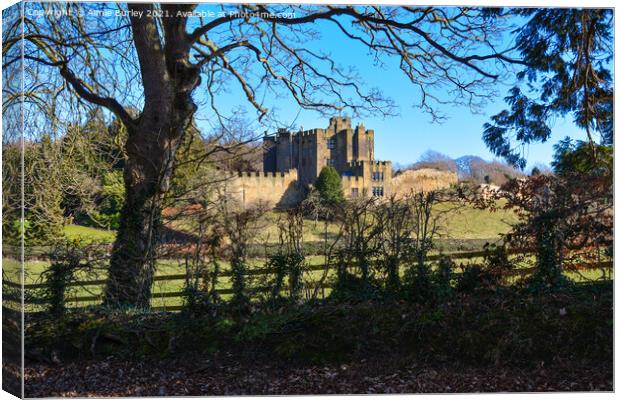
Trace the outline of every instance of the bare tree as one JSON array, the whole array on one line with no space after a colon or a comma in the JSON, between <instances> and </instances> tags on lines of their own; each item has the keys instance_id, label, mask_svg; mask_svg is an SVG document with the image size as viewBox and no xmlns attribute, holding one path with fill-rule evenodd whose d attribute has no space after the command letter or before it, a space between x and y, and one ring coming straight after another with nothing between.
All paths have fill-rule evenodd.
<instances>
[{"instance_id":1,"label":"bare tree","mask_svg":"<svg viewBox=\"0 0 620 400\"><path fill-rule=\"evenodd\" d=\"M242 307L247 305L248 300L245 276L247 269L247 255L250 244L258 237L259 232L265 228L265 222L263 218L268 209L268 205L260 202L249 206L243 206L228 197L227 193L221 193L219 197L214 203L218 212L217 221L217 225L227 240L232 276L233 302Z\"/></svg>"},{"instance_id":2,"label":"bare tree","mask_svg":"<svg viewBox=\"0 0 620 400\"><path fill-rule=\"evenodd\" d=\"M336 215L343 241L341 252L342 258L338 271L341 276L346 273L348 268L353 265L354 260L361 273L362 280L365 282L369 281L371 270L371 259L375 256L377 249L377 238L381 232L381 227L375 223L373 210L377 203L377 197L359 197L345 202L339 206Z\"/></svg>"},{"instance_id":3,"label":"bare tree","mask_svg":"<svg viewBox=\"0 0 620 400\"><path fill-rule=\"evenodd\" d=\"M412 249L411 242L411 238L416 226L416 221L413 217L413 210L410 203L409 196L400 199L393 195L383 203L378 206L375 211L375 222L378 226L380 231L378 242L377 252L382 260L383 266L386 274L388 286L395 288L400 286L399 268L402 262L410 258Z\"/></svg>"},{"instance_id":4,"label":"bare tree","mask_svg":"<svg viewBox=\"0 0 620 400\"><path fill-rule=\"evenodd\" d=\"M434 248L436 239L441 235L445 220L448 215L457 211L461 206L457 199L457 194L447 190L413 193L405 199L408 205L413 220L412 243L413 246L412 251L415 258L416 267L419 274L425 276L428 270L426 263L428 253Z\"/></svg>"},{"instance_id":5,"label":"bare tree","mask_svg":"<svg viewBox=\"0 0 620 400\"><path fill-rule=\"evenodd\" d=\"M428 150L421 155L418 161L411 168L415 169L430 168L439 170L443 171L447 171L456 173L458 170L457 162L453 159L448 156L433 150Z\"/></svg>"},{"instance_id":6,"label":"bare tree","mask_svg":"<svg viewBox=\"0 0 620 400\"><path fill-rule=\"evenodd\" d=\"M307 42L319 35L322 27L333 26L347 39L365 46L376 64L381 65L387 57L396 57L402 71L419 92L418 104L436 118L441 118L434 106L447 101L474 107L493 94L493 84L499 76L498 64L514 61L495 44L503 20L494 17L492 12L474 8L284 5L220 5L213 15L197 13L197 4L26 3L28 12L6 29L3 38L5 52L24 44L24 56L2 58L5 68L23 61L26 65L28 88L40 88L33 93L28 92L29 106L52 119L65 118L88 106L104 107L124 124L128 132L124 178L126 194L121 223L114 246L105 296L107 303L148 306L161 220L162 200L169 188L177 150L197 108L195 92L201 87L207 105L213 109L218 120L223 120L217 105L218 94L230 83L238 85L260 117L270 116L262 98L285 93L303 108L327 112L346 109L359 113L369 112L393 113L392 103L376 89L366 89L354 71L338 66L329 55L315 51ZM51 114L48 106L52 102L66 105L64 112ZM18 91L10 94L19 99L22 94Z\"/></svg>"}]
</instances>

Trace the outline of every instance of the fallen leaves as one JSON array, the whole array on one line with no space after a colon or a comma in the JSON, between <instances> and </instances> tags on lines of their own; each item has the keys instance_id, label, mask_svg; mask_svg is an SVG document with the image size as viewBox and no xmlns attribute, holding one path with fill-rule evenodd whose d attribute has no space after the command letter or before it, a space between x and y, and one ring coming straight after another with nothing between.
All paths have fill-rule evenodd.
<instances>
[{"instance_id":1,"label":"fallen leaves","mask_svg":"<svg viewBox=\"0 0 620 400\"><path fill-rule=\"evenodd\" d=\"M602 366L565 365L541 366L530 369L491 366L487 368L460 368L452 365L438 366L417 365L413 363L403 366L403 362L391 364L386 360L373 364L362 362L348 364L345 369L342 365L289 368L249 361L239 363L230 355L226 360L216 363L200 364L200 360L191 361L186 359L139 362L123 361L110 358L103 361L72 362L60 368L43 364L30 365L25 369L26 397L59 396L76 397L218 395L348 394L400 393L523 392L572 391L613 391L612 369ZM390 365L402 365L396 369Z\"/></svg>"}]
</instances>

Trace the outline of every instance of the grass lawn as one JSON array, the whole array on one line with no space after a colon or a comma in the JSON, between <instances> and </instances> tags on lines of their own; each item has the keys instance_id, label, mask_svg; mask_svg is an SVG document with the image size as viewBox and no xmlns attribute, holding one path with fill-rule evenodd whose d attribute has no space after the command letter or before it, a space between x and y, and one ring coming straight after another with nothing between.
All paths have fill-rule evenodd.
<instances>
[{"instance_id":1,"label":"grass lawn","mask_svg":"<svg viewBox=\"0 0 620 400\"><path fill-rule=\"evenodd\" d=\"M116 231L102 229L71 224L64 227L64 233L68 239L80 239L84 240L88 242L105 243L111 243L115 240Z\"/></svg>"},{"instance_id":2,"label":"grass lawn","mask_svg":"<svg viewBox=\"0 0 620 400\"><path fill-rule=\"evenodd\" d=\"M153 287L153 306L176 306L182 304L182 297L165 297L161 294L182 291L185 283L184 279L173 279L175 280L155 281ZM84 306L99 303L95 301L93 302L76 301L77 297L100 295L103 289L103 285L85 285L87 286L71 287L67 293L67 300L74 306ZM613 279L613 271L591 270L576 272L566 272L565 275L572 280L578 282L584 282L603 279ZM41 274L50 264L46 261L28 261L25 266L25 284L41 283ZM159 260L157 267L156 276L182 274L186 271L182 260ZM274 276L254 275L248 277L248 286L253 287L265 286ZM311 286L319 282L324 276L323 270L305 272L302 279ZM106 271L102 270L86 275L79 275L78 279L88 281L105 279ZM3 269L13 271L19 271L19 261L4 258L3 263ZM217 289L228 289L232 286L231 277L219 277ZM260 268L264 267L265 260L259 259L254 259L249 262L248 269ZM321 255L307 258L308 265L321 265L324 261ZM482 262L481 258L456 260L458 264L468 264ZM230 266L226 261L220 261L220 267L223 272L229 270ZM331 269L327 272L326 282L330 281L335 275L335 270ZM33 311L40 310L40 306L31 305L26 308ZM532 263L525 261L519 267L528 268ZM11 280L18 281L20 275L16 274ZM324 289L323 294L328 295L331 289ZM226 294L221 296L226 300L231 296ZM461 270L457 268L457 273Z\"/></svg>"},{"instance_id":3,"label":"grass lawn","mask_svg":"<svg viewBox=\"0 0 620 400\"><path fill-rule=\"evenodd\" d=\"M468 204L442 216L440 223L441 239L474 240L480 240L495 241L510 230L510 226L517 221L517 217L512 211L500 210L494 212L474 208ZM334 237L338 232L338 226L334 223L328 223L326 228L324 222L306 219L304 223L304 241L309 242L316 242L324 240L326 229L328 237ZM278 239L278 221L284 214L274 211L267 213L259 229L259 233L255 239L255 243L275 243ZM178 220L173 223L174 228L187 232L191 232L193 221L189 220L180 221ZM453 206L437 205L438 212Z\"/></svg>"},{"instance_id":4,"label":"grass lawn","mask_svg":"<svg viewBox=\"0 0 620 400\"><path fill-rule=\"evenodd\" d=\"M510 225L518 220L513 212L501 210L494 212L476 209L470 206L465 206L457 210L452 211L441 219L441 240L450 239L465 241L470 240L474 241L485 240L493 242L497 240L510 229ZM75 239L79 238L88 242L105 243L113 243L115 236L115 231L77 225L68 225L63 229L68 239ZM338 226L334 223L328 223L326 228L324 222L306 219L304 225L304 241L309 242L319 242L324 240L326 229L328 237L334 237L338 232ZM267 213L259 233L255 239L254 243L275 243L278 239L278 220L283 214L273 211ZM192 221L175 221L173 225L177 229L191 233ZM439 206L440 209L446 206Z\"/></svg>"},{"instance_id":5,"label":"grass lawn","mask_svg":"<svg viewBox=\"0 0 620 400\"><path fill-rule=\"evenodd\" d=\"M500 210L493 212L486 210L476 209L470 206L465 206L455 211L452 211L445 215L441 222L441 229L446 238L457 239L485 239L491 241L496 240L509 231L512 225L518 222L518 218L512 211ZM437 208L441 209L442 205Z\"/></svg>"},{"instance_id":6,"label":"grass lawn","mask_svg":"<svg viewBox=\"0 0 620 400\"><path fill-rule=\"evenodd\" d=\"M442 219L442 237L438 241L437 248L446 253L467 250L480 250L484 241L494 242L500 239L501 235L509 231L510 225L518 221L514 213L502 210L491 212L470 207L462 207L456 211L452 211ZM110 243L114 240L115 232L107 230L68 224L65 228L65 233L68 238L80 238L88 242ZM184 279L166 281L156 281L153 288L154 305L180 305L181 298L169 298L157 297L161 293L181 291L184 285ZM273 243L278 239L277 223L281 214L274 212L268 212L264 226L254 243ZM25 263L25 284L41 283L41 274L49 265L49 261L32 260ZM304 227L304 240L308 242L314 241L318 242L323 241L325 226L321 221L306 220ZM182 274L186 271L182 260L160 260L157 265L156 276ZM20 265L18 261L8 258L3 258L3 269L7 278L15 282L19 281ZM577 273L570 272L566 275L576 281L598 280L604 276L601 270L590 270ZM101 294L102 286L90 286L71 288L68 298ZM107 272L103 269L92 273L79 275L78 279L87 281L105 279ZM323 275L323 271L308 271L303 278L308 282L317 282ZM324 263L324 256L309 256L306 261L311 265L318 265ZM265 260L256 258L249 262L249 269L264 267ZM222 289L231 287L230 277L220 277L218 287ZM330 223L327 227L328 236L334 237L338 230L336 224ZM482 259L457 260L457 264L467 264L483 261ZM251 276L255 286L262 286L258 279L267 279L263 277ZM222 261L219 268L224 271L229 269L228 262ZM181 229L187 230L192 221L185 221ZM476 248L461 248L464 242ZM529 260L525 259L523 267L531 266ZM333 270L327 276L333 277Z\"/></svg>"}]
</instances>

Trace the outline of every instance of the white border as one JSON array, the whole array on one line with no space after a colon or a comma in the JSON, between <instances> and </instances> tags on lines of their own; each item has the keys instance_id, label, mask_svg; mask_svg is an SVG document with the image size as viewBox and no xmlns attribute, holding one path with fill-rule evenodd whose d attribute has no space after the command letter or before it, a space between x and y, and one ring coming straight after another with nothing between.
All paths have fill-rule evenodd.
<instances>
[{"instance_id":1,"label":"white border","mask_svg":"<svg viewBox=\"0 0 620 400\"><path fill-rule=\"evenodd\" d=\"M465 2L436 0L424 1L417 0L397 1L376 0L367 2L344 0L338 0L336 4L365 4L369 3L390 5L395 4L427 5L431 4L448 6L461 5L507 7L515 6L530 7L579 7L602 8L615 8L615 2L608 0L571 1L558 0L554 1L536 1L530 0L512 1L470 0ZM588 392L584 393L562 393L530 394L526 393L478 394L428 395L377 395L372 398L399 399L447 399L456 396L460 399L476 399L481 398L491 399L505 397L512 399L531 399L542 397L549 399L580 399L585 397L599 399L614 398L614 393L597 393ZM271 3L325 4L325 2L304 0L298 1L273 0L269 1L256 0L249 3ZM0 7L4 9L18 2L14 0L0 0ZM196 3L240 3L240 1L225 1L203 0ZM210 399L218 399L227 400L233 398L248 398L257 396L229 396L225 397L210 397ZM358 400L365 399L369 395L348 395L347 398ZM14 397L3 390L0 394L0 399L14 399ZM321 399L330 400L338 399L343 396L320 395ZM620 166L620 161L615 156L614 165L614 174ZM618 307L614 307L614 323L618 320L619 312ZM614 361L618 359L619 346L614 346ZM614 27L615 44L618 39L618 23ZM614 285L614 306L616 306L615 294L619 284L615 280ZM615 240L614 245L614 253L618 254L620 247ZM617 369L614 364L614 386L617 382ZM616 199L620 191L616 185L614 189L614 196ZM616 212L614 218L614 226L616 226L619 218ZM165 397L169 399L185 399L185 397ZM614 103L614 123L616 113L617 103ZM297 397L318 398L319 396L294 396ZM164 0L160 2L173 3L176 1ZM618 57L613 61L617 67ZM616 329L614 333L614 339L618 333ZM142 0L134 0L138 2L146 2ZM614 75L618 69L614 67ZM138 397L133 397L129 399L138 399ZM616 181L614 175L614 186ZM614 268L616 263L614 259Z\"/></svg>"}]
</instances>

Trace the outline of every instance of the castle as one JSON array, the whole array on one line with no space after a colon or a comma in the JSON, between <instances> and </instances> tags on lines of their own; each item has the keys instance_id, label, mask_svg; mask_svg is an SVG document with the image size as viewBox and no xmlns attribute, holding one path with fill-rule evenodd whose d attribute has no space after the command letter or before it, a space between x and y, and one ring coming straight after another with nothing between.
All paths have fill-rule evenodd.
<instances>
[{"instance_id":1,"label":"castle","mask_svg":"<svg viewBox=\"0 0 620 400\"><path fill-rule=\"evenodd\" d=\"M365 128L361 123L353 128L349 117L331 117L327 129L315 129L292 132L282 128L274 135L265 135L263 150L263 173L240 173L233 181L234 192L244 205L261 200L269 202L278 207L292 206L300 201L309 187L314 184L324 166L333 166L340 175L345 196L351 198L366 196L382 197L390 195L392 191L392 166L390 161L379 161L374 159L374 130Z\"/></svg>"}]
</instances>

